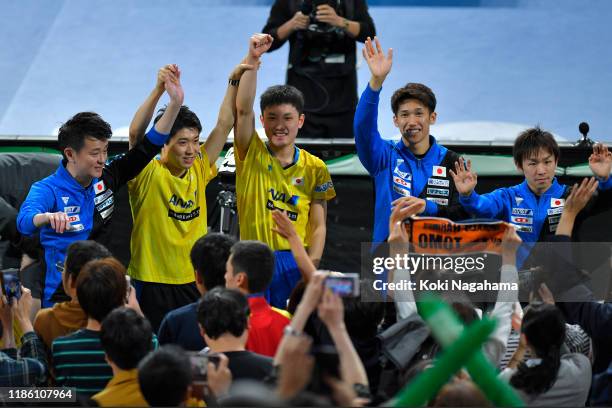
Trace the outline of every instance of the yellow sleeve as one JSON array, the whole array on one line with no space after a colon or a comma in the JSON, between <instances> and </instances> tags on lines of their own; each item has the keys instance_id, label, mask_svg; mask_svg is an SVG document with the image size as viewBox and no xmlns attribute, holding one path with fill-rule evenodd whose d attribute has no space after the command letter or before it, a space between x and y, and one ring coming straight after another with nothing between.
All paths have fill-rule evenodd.
<instances>
[{"instance_id":1,"label":"yellow sleeve","mask_svg":"<svg viewBox=\"0 0 612 408\"><path fill-rule=\"evenodd\" d=\"M150 185L156 169L159 164L157 158L153 158L139 174L134 178L128 182L128 189L130 194L134 197L143 197L149 185Z\"/></svg>"},{"instance_id":2,"label":"yellow sleeve","mask_svg":"<svg viewBox=\"0 0 612 408\"><path fill-rule=\"evenodd\" d=\"M200 152L202 157L202 164L205 176L206 175L205 179L205 183L207 183L212 179L217 176L218 168L217 170L216 164L211 164L205 148L203 143L200 148Z\"/></svg>"},{"instance_id":3,"label":"yellow sleeve","mask_svg":"<svg viewBox=\"0 0 612 408\"><path fill-rule=\"evenodd\" d=\"M327 201L335 197L336 193L327 166L323 162L319 160L317 164L317 168L315 169L316 177L316 182L313 193L313 200L323 200Z\"/></svg>"},{"instance_id":4,"label":"yellow sleeve","mask_svg":"<svg viewBox=\"0 0 612 408\"><path fill-rule=\"evenodd\" d=\"M235 162L238 170L242 170L248 163L250 163L258 157L262 151L262 150L266 150L265 144L263 142L259 137L257 131L255 131L251 139L247 153L245 156L244 160L240 160L235 144L234 145L234 150Z\"/></svg>"}]
</instances>

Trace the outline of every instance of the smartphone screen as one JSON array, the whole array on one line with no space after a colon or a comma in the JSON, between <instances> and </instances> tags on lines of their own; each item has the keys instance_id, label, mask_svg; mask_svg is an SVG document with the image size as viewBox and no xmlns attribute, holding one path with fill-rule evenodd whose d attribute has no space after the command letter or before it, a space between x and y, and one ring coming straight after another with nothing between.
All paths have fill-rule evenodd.
<instances>
[{"instance_id":1,"label":"smartphone screen","mask_svg":"<svg viewBox=\"0 0 612 408\"><path fill-rule=\"evenodd\" d=\"M341 275L332 275L328 276L325 280L325 285L329 288L335 293L342 297L355 297L359 296L360 290L360 284L359 275L356 273L348 273Z\"/></svg>"},{"instance_id":2,"label":"smartphone screen","mask_svg":"<svg viewBox=\"0 0 612 408\"><path fill-rule=\"evenodd\" d=\"M19 270L14 268L3 270L2 271L1 275L2 279L2 290L10 304L11 298L20 299L22 293L21 288L21 284L19 276Z\"/></svg>"}]
</instances>

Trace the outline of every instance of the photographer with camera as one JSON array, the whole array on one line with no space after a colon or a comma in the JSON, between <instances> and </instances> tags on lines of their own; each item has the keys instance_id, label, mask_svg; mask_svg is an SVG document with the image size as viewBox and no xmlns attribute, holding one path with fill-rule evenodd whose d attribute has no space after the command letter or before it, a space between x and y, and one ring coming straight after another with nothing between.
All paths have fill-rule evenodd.
<instances>
[{"instance_id":1,"label":"photographer with camera","mask_svg":"<svg viewBox=\"0 0 612 408\"><path fill-rule=\"evenodd\" d=\"M262 32L271 35L274 39L270 51L276 50L289 40L290 46L286 83L294 86L302 92L307 103L304 107L306 120L298 136L314 138L353 138L352 123L357 102L356 41L363 42L368 36L373 37L375 33L374 22L369 14L366 0L276 0L272 8L267 22Z\"/></svg>"}]
</instances>

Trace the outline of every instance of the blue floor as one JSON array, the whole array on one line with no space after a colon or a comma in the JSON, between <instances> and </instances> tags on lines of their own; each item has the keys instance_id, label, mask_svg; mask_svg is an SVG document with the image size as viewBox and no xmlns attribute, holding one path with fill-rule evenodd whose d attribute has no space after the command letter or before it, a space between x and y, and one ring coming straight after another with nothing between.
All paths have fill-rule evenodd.
<instances>
[{"instance_id":1,"label":"blue floor","mask_svg":"<svg viewBox=\"0 0 612 408\"><path fill-rule=\"evenodd\" d=\"M540 125L571 141L578 138L578 122L589 121L593 138L612 141L610 112L612 89L612 27L612 2L607 0L576 1L572 0L440 0L428 1L372 0L370 9L384 46L395 49L394 68L384 87L380 113L380 131L389 138L397 133L392 124L389 100L393 90L409 81L424 82L436 92L440 128L468 122L499 122L522 125ZM0 2L0 76L0 135L51 135L63 121L78 111L93 110L102 114L116 130L127 127L136 108L153 86L157 68L166 63L179 63L183 70L187 104L200 115L206 134L214 124L229 72L245 53L249 35L263 28L271 2L267 0L193 1L119 0L22 0L18 2ZM287 51L286 47L265 57L260 73L259 90L284 81ZM360 89L369 79L368 67L362 62L358 68ZM454 136L463 140L472 139L468 126L461 126L462 133ZM489 140L504 137L491 133Z\"/></svg>"}]
</instances>

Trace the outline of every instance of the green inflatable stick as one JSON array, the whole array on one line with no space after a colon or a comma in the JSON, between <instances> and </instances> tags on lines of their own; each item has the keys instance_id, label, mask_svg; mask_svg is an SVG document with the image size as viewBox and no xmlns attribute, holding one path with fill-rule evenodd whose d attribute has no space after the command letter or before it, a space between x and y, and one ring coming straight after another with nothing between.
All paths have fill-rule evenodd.
<instances>
[{"instance_id":1,"label":"green inflatable stick","mask_svg":"<svg viewBox=\"0 0 612 408\"><path fill-rule=\"evenodd\" d=\"M439 358L433 367L426 370L404 388L392 402L392 406L399 407L418 407L424 405L435 396L439 389L450 380L453 375L460 370L465 363L466 357L471 355L480 350L482 343L484 343L495 328L496 324L494 320L484 319L474 323L464 330L458 339L444 350Z\"/></svg>"},{"instance_id":2,"label":"green inflatable stick","mask_svg":"<svg viewBox=\"0 0 612 408\"><path fill-rule=\"evenodd\" d=\"M495 368L479 349L477 352L465 357L465 366L472 379L479 387L487 397L491 401L497 406L512 407L525 406L523 402L509 384L499 379ZM463 327L450 306L433 295L427 294L417 304L419 312L430 328L434 337L444 348L448 347L462 335Z\"/></svg>"}]
</instances>

